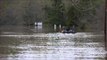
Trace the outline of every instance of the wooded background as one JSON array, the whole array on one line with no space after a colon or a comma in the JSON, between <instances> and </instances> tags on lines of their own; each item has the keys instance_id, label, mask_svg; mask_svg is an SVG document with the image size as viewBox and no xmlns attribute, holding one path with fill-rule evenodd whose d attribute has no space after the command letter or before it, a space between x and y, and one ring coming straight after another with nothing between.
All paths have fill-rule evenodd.
<instances>
[{"instance_id":1,"label":"wooded background","mask_svg":"<svg viewBox=\"0 0 107 60\"><path fill-rule=\"evenodd\" d=\"M105 16L104 18L105 14L105 0L93 0L95 1L91 0L0 0L0 25L34 25L34 23L38 21L42 21L45 24L60 24L69 26L76 25L79 32L80 31L104 31L104 22ZM59 14L56 14L57 13Z\"/></svg>"}]
</instances>

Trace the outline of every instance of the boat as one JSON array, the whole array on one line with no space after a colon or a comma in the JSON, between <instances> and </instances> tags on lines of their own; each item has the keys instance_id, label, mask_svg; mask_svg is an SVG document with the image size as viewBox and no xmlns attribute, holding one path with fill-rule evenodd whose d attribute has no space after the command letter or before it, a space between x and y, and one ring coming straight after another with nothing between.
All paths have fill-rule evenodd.
<instances>
[{"instance_id":1,"label":"boat","mask_svg":"<svg viewBox=\"0 0 107 60\"><path fill-rule=\"evenodd\" d=\"M77 32L74 30L62 30L61 33L73 33L73 34Z\"/></svg>"},{"instance_id":2,"label":"boat","mask_svg":"<svg viewBox=\"0 0 107 60\"><path fill-rule=\"evenodd\" d=\"M72 34L76 33L76 28L74 24L72 27L67 27L63 26L61 32L64 33L74 33Z\"/></svg>"}]
</instances>

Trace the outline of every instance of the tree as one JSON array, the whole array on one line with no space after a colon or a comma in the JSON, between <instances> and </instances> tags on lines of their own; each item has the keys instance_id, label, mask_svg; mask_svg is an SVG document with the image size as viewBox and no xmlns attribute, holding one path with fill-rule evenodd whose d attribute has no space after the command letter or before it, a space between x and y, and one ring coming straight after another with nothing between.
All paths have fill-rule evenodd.
<instances>
[{"instance_id":1,"label":"tree","mask_svg":"<svg viewBox=\"0 0 107 60\"><path fill-rule=\"evenodd\" d=\"M35 21L35 16L32 11L32 8L31 1L29 1L28 5L25 9L25 12L23 16L24 24L28 26L33 25L34 25Z\"/></svg>"},{"instance_id":2,"label":"tree","mask_svg":"<svg viewBox=\"0 0 107 60\"><path fill-rule=\"evenodd\" d=\"M88 19L90 19L90 16L92 21L92 17L93 19L96 13L96 9L99 4L100 2L101 4L101 0L71 0L71 4L72 3L70 8L68 9L67 14L67 23L66 21L67 26L72 26L73 25L77 26L78 30L79 29L85 30L87 28L86 24L87 26Z\"/></svg>"},{"instance_id":3,"label":"tree","mask_svg":"<svg viewBox=\"0 0 107 60\"><path fill-rule=\"evenodd\" d=\"M72 25L78 26L79 20L79 18L81 14L81 12L73 6L71 6L68 10L67 14L67 18L66 25L69 26L74 26Z\"/></svg>"},{"instance_id":4,"label":"tree","mask_svg":"<svg viewBox=\"0 0 107 60\"><path fill-rule=\"evenodd\" d=\"M47 6L46 5L44 9L47 17L47 20L44 22L51 24L60 24L64 25L65 24L64 21L65 20L64 15L64 3L63 5L62 0L51 0L52 2L52 3L51 7Z\"/></svg>"}]
</instances>

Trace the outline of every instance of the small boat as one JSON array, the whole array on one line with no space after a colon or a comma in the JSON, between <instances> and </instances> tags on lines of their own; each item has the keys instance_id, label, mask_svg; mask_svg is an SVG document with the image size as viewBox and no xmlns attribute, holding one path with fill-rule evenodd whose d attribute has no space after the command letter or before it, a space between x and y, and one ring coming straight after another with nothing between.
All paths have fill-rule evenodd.
<instances>
[{"instance_id":1,"label":"small boat","mask_svg":"<svg viewBox=\"0 0 107 60\"><path fill-rule=\"evenodd\" d=\"M69 31L65 30L60 31L63 33L73 33L73 34L77 32L73 30L67 30Z\"/></svg>"},{"instance_id":2,"label":"small boat","mask_svg":"<svg viewBox=\"0 0 107 60\"><path fill-rule=\"evenodd\" d=\"M74 33L72 34L76 33L76 29L74 25L70 28L71 27L63 27L61 31L63 33Z\"/></svg>"}]
</instances>

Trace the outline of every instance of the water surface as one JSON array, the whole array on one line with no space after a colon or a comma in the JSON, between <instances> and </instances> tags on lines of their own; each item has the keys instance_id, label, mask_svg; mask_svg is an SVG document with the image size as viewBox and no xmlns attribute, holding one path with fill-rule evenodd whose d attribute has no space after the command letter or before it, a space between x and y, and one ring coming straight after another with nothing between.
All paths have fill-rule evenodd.
<instances>
[{"instance_id":1,"label":"water surface","mask_svg":"<svg viewBox=\"0 0 107 60\"><path fill-rule=\"evenodd\" d=\"M104 38L103 33L94 34L94 32L79 32L75 34L65 34L58 32L52 32L50 31L55 31L48 28L43 29L43 26L42 28L34 27L27 28L25 27L11 27L13 26L7 27L5 26L0 28L1 33L0 38L0 60L106 60L106 53L104 45Z\"/></svg>"}]
</instances>

